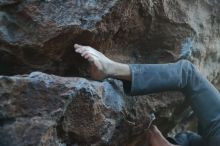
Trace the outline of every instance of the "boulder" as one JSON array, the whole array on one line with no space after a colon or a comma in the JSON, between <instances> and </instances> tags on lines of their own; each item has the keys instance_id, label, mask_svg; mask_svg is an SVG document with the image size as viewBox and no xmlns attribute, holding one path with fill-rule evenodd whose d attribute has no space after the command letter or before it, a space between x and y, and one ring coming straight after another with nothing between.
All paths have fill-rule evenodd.
<instances>
[{"instance_id":1,"label":"boulder","mask_svg":"<svg viewBox=\"0 0 220 146\"><path fill-rule=\"evenodd\" d=\"M73 50L73 44L77 43L94 47L116 61L131 63L161 63L175 61L178 57L186 39L191 39L193 43L190 49L191 59L211 81L218 83L219 79L219 72L220 68L219 63L220 58L219 51L219 27L220 19L219 15L220 9L220 4L218 1L210 0L192 1L178 0L171 1L167 0L110 0L97 1L95 0L38 0L0 0L0 43L0 74L11 75L30 73L37 70L62 76L87 76L86 68L87 62L81 59L79 55L75 54Z\"/></svg>"},{"instance_id":2,"label":"boulder","mask_svg":"<svg viewBox=\"0 0 220 146\"><path fill-rule=\"evenodd\" d=\"M183 98L180 94L176 93L174 97L169 96L165 93L158 95L153 95L138 97L131 97L124 94L122 87L122 82L117 80L108 79L102 82L92 81L83 78L71 77L68 78L45 74L40 72L34 72L28 75L18 76L0 76L0 146L64 146L77 145L81 146L86 145L129 145L133 146L143 144L147 142L145 130L148 126L151 119L150 113L154 111L157 119L156 121L163 131L169 130L177 122L178 116L182 109ZM142 134L143 138L139 139Z\"/></svg>"},{"instance_id":3,"label":"boulder","mask_svg":"<svg viewBox=\"0 0 220 146\"><path fill-rule=\"evenodd\" d=\"M146 141L143 130L149 122L149 115L153 110L157 117L156 123L165 135L183 119L186 108L183 102L183 96L179 93L168 92L138 97L131 97L124 95L121 81L109 79L103 82L99 82L88 80L89 74L87 70L89 64L73 51L73 43L92 46L113 60L125 63L162 63L173 62L182 57L190 59L210 81L219 87L220 73L220 15L220 2L213 0L202 0L198 1L180 0L104 0L100 1L96 0L0 0L0 73L1 77L0 82L0 145L75 145L139 145Z\"/></svg>"}]
</instances>

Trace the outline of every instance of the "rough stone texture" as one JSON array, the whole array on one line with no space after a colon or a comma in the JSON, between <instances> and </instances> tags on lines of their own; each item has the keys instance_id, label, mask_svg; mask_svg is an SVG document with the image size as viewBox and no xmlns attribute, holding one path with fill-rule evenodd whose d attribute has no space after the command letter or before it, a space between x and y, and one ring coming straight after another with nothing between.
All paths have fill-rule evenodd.
<instances>
[{"instance_id":1,"label":"rough stone texture","mask_svg":"<svg viewBox=\"0 0 220 146\"><path fill-rule=\"evenodd\" d=\"M180 0L171 1L167 0L114 0L110 1L106 0L101 1L91 0L39 0L7 0L0 0L0 56L1 74L8 74L29 73L36 70L66 76L86 76L85 69L86 63L76 54L74 54L72 49L74 43L79 43L95 47L110 57L118 61L134 63L152 63L169 62L175 60L179 53L181 44L186 38L192 38L194 42L192 50L193 60L210 79L217 83L220 69L219 62L219 27L220 17L219 19L220 6L219 2L215 0L202 0L198 1ZM80 68L79 64L85 64Z\"/></svg>"},{"instance_id":2,"label":"rough stone texture","mask_svg":"<svg viewBox=\"0 0 220 146\"><path fill-rule=\"evenodd\" d=\"M0 76L0 146L71 146L75 144L80 146L87 145L139 145L144 142L137 139L143 132L144 127L146 128L149 123L149 114L153 109L158 116L157 122L164 130L170 128L164 123L175 123L179 116L173 117L174 113L179 113L180 107L183 100L182 96L176 93L175 98L167 99L171 97L166 93L142 97L132 97L124 96L120 81L113 80L109 79L103 82L90 81L83 78L67 78L50 75L38 72L34 72L29 75L8 77L9 76ZM146 138L143 139L146 143Z\"/></svg>"},{"instance_id":3,"label":"rough stone texture","mask_svg":"<svg viewBox=\"0 0 220 146\"><path fill-rule=\"evenodd\" d=\"M215 0L130 0L27 0L0 0L0 75L7 75L28 74L36 70L61 76L73 76L88 77L87 68L89 64L73 51L73 44L78 43L94 47L116 61L128 63L162 63L175 61L179 56L180 49L187 38L193 40L192 48L188 51L192 54L190 59L197 65L203 74L219 87L220 71L220 2ZM1 114L0 124L1 128L0 132L1 142L19 145L62 145L87 142L99 145L108 141L113 144L127 143L139 146L143 139L140 135L143 124L148 123L147 116L152 109L159 115L158 124L165 134L169 132L181 118L175 117L174 113L180 113L184 108L176 106L182 103L182 96L176 93L166 93L140 97L129 98L123 95L115 85L115 81L99 83L76 78L72 79L49 76L40 73L33 77L1 77L1 98L0 109ZM111 104L109 109L100 103L100 99L109 99L107 93L111 97L119 97L116 101ZM122 113L117 105L120 100L126 105L122 105ZM50 78L56 82L54 86L47 82ZM69 96L70 93L75 93L75 86L80 94ZM139 123L134 126L127 128L128 123ZM98 92L93 96L89 87ZM119 131L114 129L118 125L122 126ZM96 121L88 124L88 119ZM84 83L79 89L77 84ZM124 117L130 122L123 121ZM34 79L36 79L36 86L34 86ZM83 107L75 111L78 106ZM61 94L67 92L67 96ZM67 115L78 116L76 118ZM108 88L108 92L103 91ZM102 113L97 113L100 109ZM44 81L45 77L49 79ZM119 96L112 96L114 94Z\"/></svg>"}]
</instances>

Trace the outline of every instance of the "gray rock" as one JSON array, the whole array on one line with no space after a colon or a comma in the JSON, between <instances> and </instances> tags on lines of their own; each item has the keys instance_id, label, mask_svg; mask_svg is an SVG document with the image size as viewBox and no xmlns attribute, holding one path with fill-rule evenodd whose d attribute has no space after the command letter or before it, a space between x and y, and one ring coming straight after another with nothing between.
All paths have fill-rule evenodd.
<instances>
[{"instance_id":1,"label":"gray rock","mask_svg":"<svg viewBox=\"0 0 220 146\"><path fill-rule=\"evenodd\" d=\"M2 0L0 8L0 74L4 74L11 75L29 73L37 70L64 76L87 76L86 68L87 62L83 61L79 56L73 52L73 44L76 43L93 46L108 56L117 61L129 63L161 63L175 61L179 56L183 55L181 51L187 39L193 40L192 49L184 55L191 55L191 59L211 81L217 84L219 80L219 49L219 19L220 5L218 1L210 0L202 0L198 2L178 0L173 1L149 0L144 1L140 0L133 0L129 1L125 0L100 1L92 0L55 0L42 0L38 1L34 0L22 1L15 0L7 1Z\"/></svg>"},{"instance_id":2,"label":"gray rock","mask_svg":"<svg viewBox=\"0 0 220 146\"><path fill-rule=\"evenodd\" d=\"M174 117L178 117L172 113L182 109L181 105L183 101L182 95L177 98L167 96L166 92L159 96L155 95L139 97L134 97L124 96L121 82L116 80L107 80L103 82L90 81L83 78L67 78L50 75L38 72L34 72L29 75L7 77L9 76L0 76L0 146L28 146L26 145L40 146L81 145L125 145L140 142L137 138L144 133L144 130L148 125L150 121L150 113L153 109L158 116L158 124L164 132L170 128L163 122L176 122ZM148 141L144 139L145 144ZM174 96L178 96L177 92ZM168 100L168 98L173 98Z\"/></svg>"},{"instance_id":3,"label":"gray rock","mask_svg":"<svg viewBox=\"0 0 220 146\"><path fill-rule=\"evenodd\" d=\"M180 58L188 58L197 65L200 70L208 79L219 87L220 63L220 26L220 3L215 0L203 0L197 1L175 0L171 1L167 0L93 0L0 0L0 74L3 75L0 82L0 145L51 145L55 146L92 144L97 145L109 144L116 145L130 144L139 146L145 142L145 136L140 136L145 126L149 123L149 114L153 109L158 117L156 123L165 135L183 118L181 113L186 107L182 106L183 97L177 93L163 93L140 97L128 97L123 94L120 82L110 80L102 83L90 81L82 78L64 78L33 72L38 71L61 76L88 77L88 63L73 51L73 44L77 43L94 47L116 61L127 63L164 63L176 61ZM13 76L18 74L31 74L28 76ZM9 77L4 75L14 75Z\"/></svg>"}]
</instances>

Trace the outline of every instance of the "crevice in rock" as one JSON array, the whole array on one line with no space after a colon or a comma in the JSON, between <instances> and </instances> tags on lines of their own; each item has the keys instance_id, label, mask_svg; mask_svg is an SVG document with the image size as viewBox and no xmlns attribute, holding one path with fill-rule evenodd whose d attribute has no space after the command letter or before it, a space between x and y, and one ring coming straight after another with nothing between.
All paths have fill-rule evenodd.
<instances>
[{"instance_id":1,"label":"crevice in rock","mask_svg":"<svg viewBox=\"0 0 220 146\"><path fill-rule=\"evenodd\" d=\"M17 119L13 117L9 118L1 118L0 116L0 126L2 127L6 125L6 124L10 124L9 125L14 123L16 120Z\"/></svg>"}]
</instances>

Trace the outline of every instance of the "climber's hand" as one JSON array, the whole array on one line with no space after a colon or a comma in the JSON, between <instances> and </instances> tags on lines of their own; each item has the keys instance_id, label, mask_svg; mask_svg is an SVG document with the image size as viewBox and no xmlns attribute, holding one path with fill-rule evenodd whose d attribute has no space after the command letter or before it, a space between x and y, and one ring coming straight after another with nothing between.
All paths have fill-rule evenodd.
<instances>
[{"instance_id":1,"label":"climber's hand","mask_svg":"<svg viewBox=\"0 0 220 146\"><path fill-rule=\"evenodd\" d=\"M167 141L166 139L159 130L156 126L152 126L148 129L147 134L147 139L150 146L176 146L172 144Z\"/></svg>"},{"instance_id":2,"label":"climber's hand","mask_svg":"<svg viewBox=\"0 0 220 146\"><path fill-rule=\"evenodd\" d=\"M74 45L75 51L75 52L79 53L84 58L89 61L91 66L90 71L90 75L92 79L98 80L102 80L108 76L108 71L110 66L112 62L112 61L103 54L100 52L89 46L84 46L76 44Z\"/></svg>"}]
</instances>

